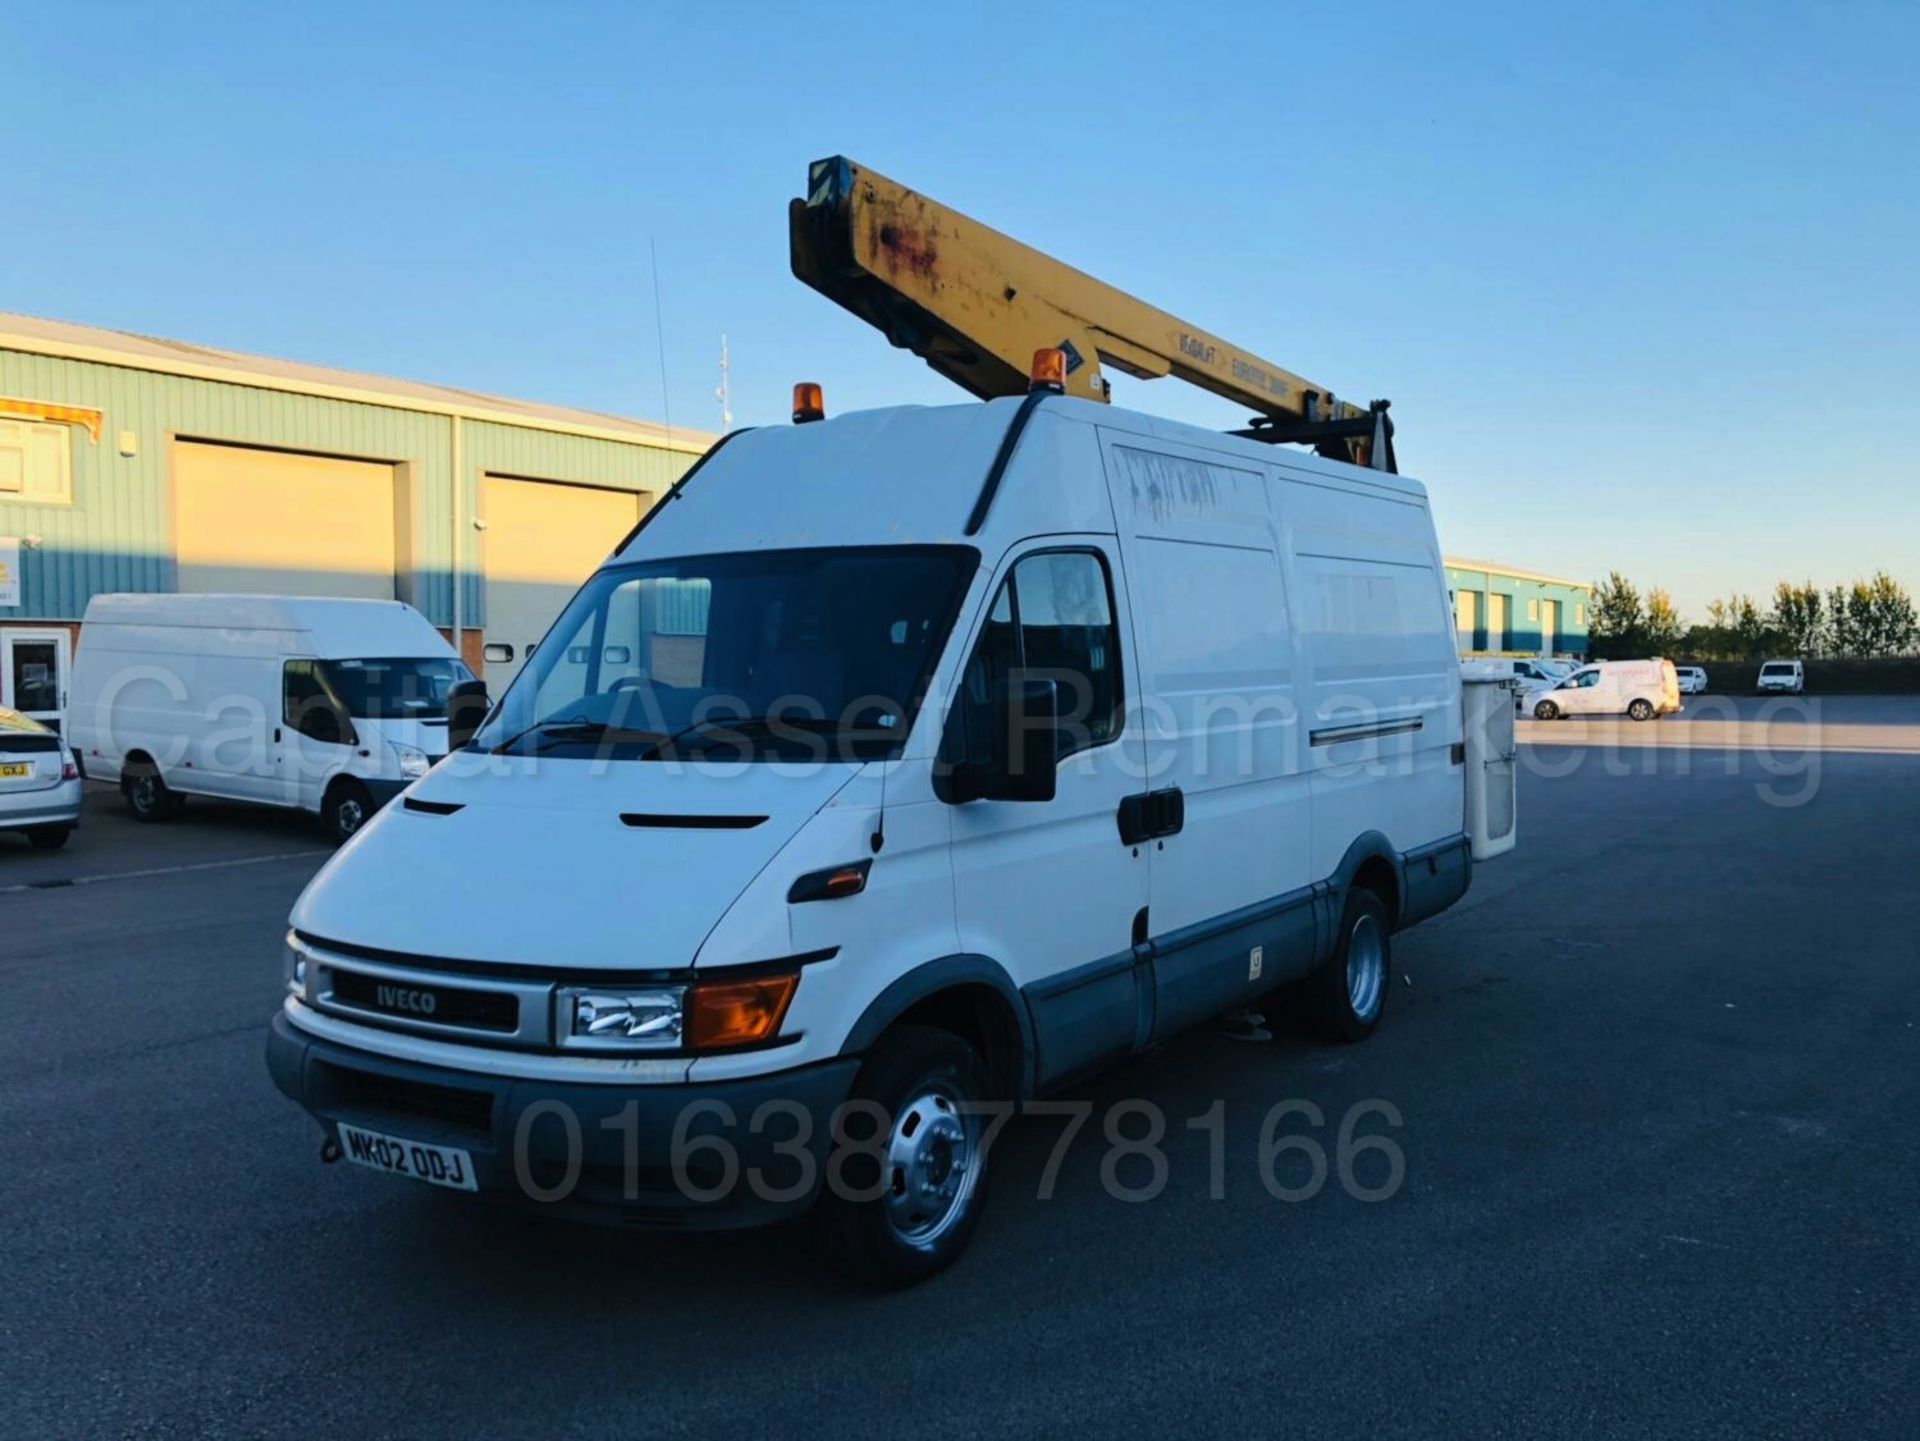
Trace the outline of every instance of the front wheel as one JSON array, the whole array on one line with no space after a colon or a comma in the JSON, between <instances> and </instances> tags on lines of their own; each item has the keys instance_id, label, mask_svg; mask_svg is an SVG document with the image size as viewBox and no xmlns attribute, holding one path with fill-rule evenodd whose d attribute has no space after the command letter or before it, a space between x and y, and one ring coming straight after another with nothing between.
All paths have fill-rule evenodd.
<instances>
[{"instance_id":1,"label":"front wheel","mask_svg":"<svg viewBox=\"0 0 1920 1441\"><path fill-rule=\"evenodd\" d=\"M1316 1028L1328 1038L1344 1044L1366 1039L1375 1030L1383 1014L1392 978L1390 924L1385 905L1373 890L1358 886L1350 890L1334 955L1306 980L1307 997Z\"/></svg>"},{"instance_id":2,"label":"front wheel","mask_svg":"<svg viewBox=\"0 0 1920 1441\"><path fill-rule=\"evenodd\" d=\"M832 1257L842 1270L865 1284L890 1289L912 1285L942 1271L966 1247L984 1206L987 1179L982 1104L990 1095L984 1066L971 1046L950 1031L904 1025L883 1035L862 1065L842 1124L821 1205L821 1220Z\"/></svg>"},{"instance_id":3,"label":"front wheel","mask_svg":"<svg viewBox=\"0 0 1920 1441\"><path fill-rule=\"evenodd\" d=\"M1655 711L1652 703L1644 698L1637 698L1630 703L1628 710L1628 715L1634 722L1645 722L1654 719Z\"/></svg>"},{"instance_id":4,"label":"front wheel","mask_svg":"<svg viewBox=\"0 0 1920 1441\"><path fill-rule=\"evenodd\" d=\"M1544 721L1556 720L1560 713L1559 708L1555 702L1543 699L1537 703L1534 709L1534 715L1536 719Z\"/></svg>"},{"instance_id":5,"label":"front wheel","mask_svg":"<svg viewBox=\"0 0 1920 1441\"><path fill-rule=\"evenodd\" d=\"M356 780L347 779L335 783L328 791L322 806L321 823L330 836L342 845L360 830L371 816L374 808L372 798L366 787Z\"/></svg>"}]
</instances>

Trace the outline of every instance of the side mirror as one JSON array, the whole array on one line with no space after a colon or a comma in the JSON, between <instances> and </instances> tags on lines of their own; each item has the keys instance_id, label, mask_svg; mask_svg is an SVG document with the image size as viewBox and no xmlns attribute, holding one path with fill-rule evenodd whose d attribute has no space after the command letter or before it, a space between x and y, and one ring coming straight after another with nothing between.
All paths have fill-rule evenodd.
<instances>
[{"instance_id":1,"label":"side mirror","mask_svg":"<svg viewBox=\"0 0 1920 1441\"><path fill-rule=\"evenodd\" d=\"M470 744L491 708L491 703L484 680L473 679L456 683L449 690L446 705L449 752L459 750Z\"/></svg>"},{"instance_id":2,"label":"side mirror","mask_svg":"<svg viewBox=\"0 0 1920 1441\"><path fill-rule=\"evenodd\" d=\"M1057 684L1053 681L1014 681L995 687L985 718L987 734L979 738L989 753L986 759L967 760L955 766L943 792L944 798L958 805L977 800L1039 802L1052 801L1056 792L1059 725Z\"/></svg>"}]
</instances>

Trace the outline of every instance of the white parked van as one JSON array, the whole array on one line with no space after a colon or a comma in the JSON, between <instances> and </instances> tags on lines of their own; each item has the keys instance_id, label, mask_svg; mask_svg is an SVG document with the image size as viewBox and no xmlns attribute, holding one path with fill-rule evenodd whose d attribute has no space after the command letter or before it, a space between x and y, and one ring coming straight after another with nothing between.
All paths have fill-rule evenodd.
<instances>
[{"instance_id":1,"label":"white parked van","mask_svg":"<svg viewBox=\"0 0 1920 1441\"><path fill-rule=\"evenodd\" d=\"M1535 688L1526 694L1525 706L1537 720L1550 720L1564 716L1625 715L1636 721L1647 721L1682 709L1676 669L1670 661L1659 659L1644 661L1611 661L1582 666L1555 686Z\"/></svg>"},{"instance_id":2,"label":"white parked van","mask_svg":"<svg viewBox=\"0 0 1920 1441\"><path fill-rule=\"evenodd\" d=\"M1392 934L1457 902L1471 877L1468 782L1506 786L1472 811L1494 851L1512 842L1512 766L1465 730L1452 616L1426 495L1415 481L1039 392L1024 401L886 410L733 435L716 447L583 588L470 741L330 860L297 903L286 945L288 993L268 1043L273 1078L324 1127L323 1155L449 1187L534 1198L551 1211L670 1227L751 1225L820 1206L836 1253L858 1275L901 1283L945 1266L973 1230L985 1193L992 1110L1064 1085L1232 1008L1283 1000L1337 1041L1367 1037L1394 988Z\"/></svg>"},{"instance_id":3,"label":"white parked van","mask_svg":"<svg viewBox=\"0 0 1920 1441\"><path fill-rule=\"evenodd\" d=\"M1802 694L1804 688L1804 667L1802 661L1797 660L1767 661L1762 665L1757 678L1757 692L1764 693Z\"/></svg>"},{"instance_id":4,"label":"white parked van","mask_svg":"<svg viewBox=\"0 0 1920 1441\"><path fill-rule=\"evenodd\" d=\"M417 611L398 601L246 595L101 595L88 605L72 681L68 734L89 778L119 784L135 817L149 822L177 817L189 795L294 807L314 813L338 840L351 836L379 806L428 770L447 750L446 700L453 685L472 676L442 636Z\"/></svg>"}]
</instances>

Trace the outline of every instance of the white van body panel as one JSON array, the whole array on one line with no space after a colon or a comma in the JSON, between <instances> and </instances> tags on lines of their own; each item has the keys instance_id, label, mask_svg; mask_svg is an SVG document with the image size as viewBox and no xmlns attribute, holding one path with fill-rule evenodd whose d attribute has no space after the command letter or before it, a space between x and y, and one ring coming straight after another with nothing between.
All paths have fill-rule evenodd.
<instances>
[{"instance_id":1,"label":"white van body panel","mask_svg":"<svg viewBox=\"0 0 1920 1441\"><path fill-rule=\"evenodd\" d=\"M380 954L589 973L660 969L681 976L792 963L800 977L775 1046L634 1071L631 1080L724 1082L846 1062L926 975L956 967L988 989L1003 982L1030 1037L1029 1084L1039 1090L1299 976L1329 952L1358 867L1399 889L1402 923L1451 905L1467 882L1460 674L1446 584L1424 489L1414 481L1077 400L1051 397L1032 415L985 509L981 495L1022 401L879 411L734 436L608 560L609 566L773 549L941 543L974 547L979 558L896 759L822 766L541 759L536 766L463 751L408 793L442 814L400 809L380 816L322 869L293 912L296 931ZM1008 574L1050 551L1097 557L1111 584L1109 620L1064 622L1115 637L1125 718L1117 734L1060 762L1053 801L941 800L936 760L965 669ZM790 904L788 889L802 874L870 861L865 890L839 900ZM1124 804L1177 786L1184 808L1177 825L1137 843L1125 840ZM653 829L622 824L622 814L766 816L744 830ZM297 1031L318 1011L295 1000L286 1017ZM395 1022L394 1055L416 1040Z\"/></svg>"},{"instance_id":2,"label":"white van body panel","mask_svg":"<svg viewBox=\"0 0 1920 1441\"><path fill-rule=\"evenodd\" d=\"M445 753L445 727L430 717L353 718L357 744L316 741L283 725L284 668L289 660L375 658L456 659L448 642L417 611L403 602L339 598L211 595L100 595L88 605L72 682L70 733L92 779L118 782L128 755L140 751L154 760L171 790L193 794L316 811L331 779L344 772L371 783L396 784L402 779L392 745L409 746L435 758Z\"/></svg>"}]
</instances>

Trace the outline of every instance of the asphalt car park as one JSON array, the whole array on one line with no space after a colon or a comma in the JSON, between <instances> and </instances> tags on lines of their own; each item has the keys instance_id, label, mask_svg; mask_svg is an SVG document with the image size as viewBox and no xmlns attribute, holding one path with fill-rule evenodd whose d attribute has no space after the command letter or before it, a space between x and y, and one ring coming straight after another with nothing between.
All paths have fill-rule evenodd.
<instances>
[{"instance_id":1,"label":"asphalt car park","mask_svg":"<svg viewBox=\"0 0 1920 1441\"><path fill-rule=\"evenodd\" d=\"M260 1049L281 985L279 938L289 905L329 851L307 817L197 803L179 825L138 826L101 792L68 850L46 855L0 838L0 1216L0 1435L617 1435L755 1430L777 1434L1239 1431L1400 1434L1911 1435L1919 1371L1920 1103L1920 699L1713 700L1659 722L1523 722L1520 850L1482 869L1457 908L1399 937L1387 1022L1367 1045L1332 1050L1285 1031L1263 1044L1202 1030L1060 1098L1088 1115L1062 1152L1070 1112L1021 1119L1001 1136L993 1203L967 1257L926 1287L877 1297L835 1280L804 1226L744 1235L652 1236L563 1225L318 1161L318 1131L267 1082ZM1135 1153L1156 1113L1165 1134Z\"/></svg>"}]
</instances>

